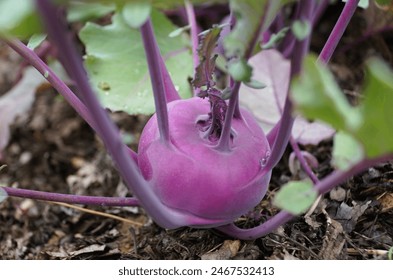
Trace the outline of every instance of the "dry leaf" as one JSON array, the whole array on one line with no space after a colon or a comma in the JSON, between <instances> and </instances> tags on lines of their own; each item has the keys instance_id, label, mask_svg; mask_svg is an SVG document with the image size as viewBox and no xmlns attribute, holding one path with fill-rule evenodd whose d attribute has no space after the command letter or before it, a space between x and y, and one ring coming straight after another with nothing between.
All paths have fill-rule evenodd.
<instances>
[{"instance_id":1,"label":"dry leaf","mask_svg":"<svg viewBox=\"0 0 393 280\"><path fill-rule=\"evenodd\" d=\"M338 209L336 214L333 218L341 223L344 229L344 231L348 233L352 231L355 227L359 218L365 211L368 207L370 203L370 201L366 202L357 205L355 201L353 207L352 207L348 205L344 202L341 203Z\"/></svg>"},{"instance_id":2,"label":"dry leaf","mask_svg":"<svg viewBox=\"0 0 393 280\"><path fill-rule=\"evenodd\" d=\"M106 249L106 245L93 244L78 250L77 251L69 252L69 256L70 255L74 257L82 254L89 253L102 252Z\"/></svg>"},{"instance_id":3,"label":"dry leaf","mask_svg":"<svg viewBox=\"0 0 393 280\"><path fill-rule=\"evenodd\" d=\"M382 212L386 212L392 209L393 209L393 193L385 193L379 198L378 199L382 206Z\"/></svg>"},{"instance_id":4,"label":"dry leaf","mask_svg":"<svg viewBox=\"0 0 393 280\"><path fill-rule=\"evenodd\" d=\"M339 257L342 252L343 247L345 243L344 232L343 226L338 222L330 218L328 214L323 210L324 213L327 219L327 227L326 234L323 239L323 244L319 256L322 259L327 260L331 260L339 258Z\"/></svg>"},{"instance_id":5,"label":"dry leaf","mask_svg":"<svg viewBox=\"0 0 393 280\"><path fill-rule=\"evenodd\" d=\"M204 260L227 260L233 258L238 252L240 248L241 242L238 240L226 240L221 247L217 250L213 252L205 253L207 254L202 255L201 259Z\"/></svg>"}]
</instances>

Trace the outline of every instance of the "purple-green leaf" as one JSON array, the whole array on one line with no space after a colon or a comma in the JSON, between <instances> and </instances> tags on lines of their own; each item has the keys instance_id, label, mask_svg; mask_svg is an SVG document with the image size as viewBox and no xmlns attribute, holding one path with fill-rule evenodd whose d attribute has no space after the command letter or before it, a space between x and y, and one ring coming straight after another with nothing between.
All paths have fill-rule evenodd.
<instances>
[{"instance_id":1,"label":"purple-green leaf","mask_svg":"<svg viewBox=\"0 0 393 280\"><path fill-rule=\"evenodd\" d=\"M217 56L215 53L215 49L221 32L221 28L215 26L202 34L200 40L198 51L199 60L200 62L196 69L195 76L194 80L192 82L194 87L199 88L206 86L213 86L214 82L212 81L213 77L213 73L215 69L215 63Z\"/></svg>"}]
</instances>

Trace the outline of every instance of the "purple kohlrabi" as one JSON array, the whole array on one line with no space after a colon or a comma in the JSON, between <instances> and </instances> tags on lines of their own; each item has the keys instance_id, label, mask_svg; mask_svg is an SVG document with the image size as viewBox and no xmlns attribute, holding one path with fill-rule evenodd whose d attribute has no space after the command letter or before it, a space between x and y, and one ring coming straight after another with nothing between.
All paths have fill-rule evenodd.
<instances>
[{"instance_id":1,"label":"purple kohlrabi","mask_svg":"<svg viewBox=\"0 0 393 280\"><path fill-rule=\"evenodd\" d=\"M156 114L152 117L145 127L141 136L138 151L138 162L141 172L162 202L169 207L188 213L192 216L212 221L208 226L230 223L260 202L266 192L271 173L262 168L270 153L270 148L265 135L249 111L241 109L241 118L233 118L232 133L229 151L224 151L218 148L216 139L207 135L209 115L211 104L205 99L195 97L187 100L178 100L168 103L168 111L170 138L169 144L160 138Z\"/></svg>"}]
</instances>

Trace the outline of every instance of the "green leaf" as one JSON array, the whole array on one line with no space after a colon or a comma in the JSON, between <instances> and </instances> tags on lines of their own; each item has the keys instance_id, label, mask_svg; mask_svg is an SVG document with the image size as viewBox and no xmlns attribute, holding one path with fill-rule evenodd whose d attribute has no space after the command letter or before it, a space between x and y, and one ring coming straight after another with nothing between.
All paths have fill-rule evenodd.
<instances>
[{"instance_id":1,"label":"green leaf","mask_svg":"<svg viewBox=\"0 0 393 280\"><path fill-rule=\"evenodd\" d=\"M311 31L311 23L307 21L303 21L298 20L294 21L291 28L293 33L298 40L301 41L308 37L310 35Z\"/></svg>"},{"instance_id":2,"label":"green leaf","mask_svg":"<svg viewBox=\"0 0 393 280\"><path fill-rule=\"evenodd\" d=\"M313 184L309 181L293 181L284 185L277 193L274 199L274 204L278 207L292 214L297 215L304 213L308 209L312 206L318 195L316 191L313 188Z\"/></svg>"},{"instance_id":3,"label":"green leaf","mask_svg":"<svg viewBox=\"0 0 393 280\"><path fill-rule=\"evenodd\" d=\"M358 4L358 7L360 7L364 9L367 9L369 6L369 0L360 0ZM343 0L343 2L347 2L349 0ZM382 2L384 2L387 0L382 0ZM376 0L377 3L380 0ZM390 1L392 0L388 0L386 1Z\"/></svg>"},{"instance_id":4,"label":"green leaf","mask_svg":"<svg viewBox=\"0 0 393 280\"><path fill-rule=\"evenodd\" d=\"M100 18L116 10L116 5L112 3L105 4L97 3L91 3L77 2L73 1L68 5L67 16L67 20L70 22L82 21L83 22Z\"/></svg>"},{"instance_id":5,"label":"green leaf","mask_svg":"<svg viewBox=\"0 0 393 280\"><path fill-rule=\"evenodd\" d=\"M268 49L272 48L278 44L282 39L284 39L289 29L289 27L285 27L278 32L271 35L269 41L262 45L262 49Z\"/></svg>"},{"instance_id":6,"label":"green leaf","mask_svg":"<svg viewBox=\"0 0 393 280\"><path fill-rule=\"evenodd\" d=\"M150 3L145 1L139 1L137 2L128 3L123 7L122 12L122 14L124 18L124 19L129 26L133 28L138 28L142 26L147 20L151 14L151 10L152 8Z\"/></svg>"},{"instance_id":7,"label":"green leaf","mask_svg":"<svg viewBox=\"0 0 393 280\"><path fill-rule=\"evenodd\" d=\"M317 61L315 56L311 55L305 58L303 72L300 77L295 78L291 86L291 96L297 110L301 112L304 117L311 119L318 119L331 125L338 130L353 131L359 127L362 118L358 110L349 104L330 71L326 67Z\"/></svg>"},{"instance_id":8,"label":"green leaf","mask_svg":"<svg viewBox=\"0 0 393 280\"><path fill-rule=\"evenodd\" d=\"M22 39L27 39L32 35L41 32L41 25L38 17L36 13L33 0L21 0L17 1L13 0L0 0L0 36L9 36L18 37Z\"/></svg>"},{"instance_id":9,"label":"green leaf","mask_svg":"<svg viewBox=\"0 0 393 280\"><path fill-rule=\"evenodd\" d=\"M337 129L345 132L357 140L362 145L365 157L372 158L393 152L393 73L389 67L383 62L377 59L371 59L367 65L366 81L363 94L365 98L360 106L356 107L351 107L338 87L332 75L324 65L315 62L315 58L308 57L305 61L303 74L292 82L292 98L295 106L298 111L308 118L321 120L331 125Z\"/></svg>"},{"instance_id":10,"label":"green leaf","mask_svg":"<svg viewBox=\"0 0 393 280\"><path fill-rule=\"evenodd\" d=\"M393 1L391 0L375 0L376 3L381 6L390 6L388 5L392 6L393 5Z\"/></svg>"},{"instance_id":11,"label":"green leaf","mask_svg":"<svg viewBox=\"0 0 393 280\"><path fill-rule=\"evenodd\" d=\"M168 36L171 38L179 36L185 32L189 30L190 30L190 25L186 25L186 26L181 27L177 29L176 29L169 34Z\"/></svg>"},{"instance_id":12,"label":"green leaf","mask_svg":"<svg viewBox=\"0 0 393 280\"><path fill-rule=\"evenodd\" d=\"M239 81L246 82L246 83L251 82L252 71L252 67L248 65L246 61L242 59L241 60L233 61L229 63L228 68L228 73L232 76L235 81Z\"/></svg>"},{"instance_id":13,"label":"green leaf","mask_svg":"<svg viewBox=\"0 0 393 280\"><path fill-rule=\"evenodd\" d=\"M230 0L230 7L236 18L236 23L230 34L225 38L224 43L225 53L227 57L237 57L241 58L244 57L246 51L254 39L254 35L260 26L262 25L261 32L265 31L276 16L278 12L284 4L291 2L292 0L278 0L274 1L260 0Z\"/></svg>"},{"instance_id":14,"label":"green leaf","mask_svg":"<svg viewBox=\"0 0 393 280\"><path fill-rule=\"evenodd\" d=\"M133 114L150 114L155 111L153 97L144 49L139 31L130 28L120 14L114 14L111 25L101 26L91 23L87 23L80 33L80 37L86 48L85 64L93 87L97 91L102 102L105 106L113 110L121 110ZM190 40L184 36L169 39L168 34L176 28L165 16L154 10L152 10L152 19L158 43L166 64L176 87L182 97L191 97L191 92L187 78L193 74L191 54L186 50Z\"/></svg>"},{"instance_id":15,"label":"green leaf","mask_svg":"<svg viewBox=\"0 0 393 280\"><path fill-rule=\"evenodd\" d=\"M364 102L361 107L360 106L364 121L357 131L355 136L362 142L365 147L366 155L369 157L375 157L387 153L393 153L393 73L385 63L377 59L373 59L368 62L367 67L365 87L363 92L365 96Z\"/></svg>"},{"instance_id":16,"label":"green leaf","mask_svg":"<svg viewBox=\"0 0 393 280\"><path fill-rule=\"evenodd\" d=\"M0 189L0 203L1 203L7 199L8 198L8 194L1 186Z\"/></svg>"},{"instance_id":17,"label":"green leaf","mask_svg":"<svg viewBox=\"0 0 393 280\"><path fill-rule=\"evenodd\" d=\"M340 131L335 134L334 139L334 143L332 155L332 163L336 168L344 171L349 169L355 164L361 161L364 157L364 153L362 145L352 136L345 132Z\"/></svg>"},{"instance_id":18,"label":"green leaf","mask_svg":"<svg viewBox=\"0 0 393 280\"><path fill-rule=\"evenodd\" d=\"M388 260L393 260L393 246L389 248L391 249L388 250Z\"/></svg>"},{"instance_id":19,"label":"green leaf","mask_svg":"<svg viewBox=\"0 0 393 280\"><path fill-rule=\"evenodd\" d=\"M232 75L233 72L236 76L231 76L237 81L250 82L252 68L248 65L244 65L244 58L245 58L253 53L247 53L255 47L251 45L255 43L255 34L266 30L272 22L283 5L294 0L279 0L275 1L261 0L230 0L230 4L231 12L235 15L236 23L230 34L226 36L223 43L226 57L229 58L237 58L235 62L230 63L228 72Z\"/></svg>"},{"instance_id":20,"label":"green leaf","mask_svg":"<svg viewBox=\"0 0 393 280\"><path fill-rule=\"evenodd\" d=\"M261 19L265 11L267 0L230 0L230 6L231 10L235 15L236 19L236 23L233 29L229 35L224 39L224 44L225 52L227 57L244 57L247 48L252 42L254 38L255 33L259 27Z\"/></svg>"},{"instance_id":21,"label":"green leaf","mask_svg":"<svg viewBox=\"0 0 393 280\"><path fill-rule=\"evenodd\" d=\"M36 48L46 39L47 35L45 34L34 34L30 39L27 45L27 47L33 50Z\"/></svg>"},{"instance_id":22,"label":"green leaf","mask_svg":"<svg viewBox=\"0 0 393 280\"><path fill-rule=\"evenodd\" d=\"M245 85L248 87L255 89L263 89L267 87L268 86L264 83L257 80L251 79L250 82L246 82Z\"/></svg>"}]
</instances>

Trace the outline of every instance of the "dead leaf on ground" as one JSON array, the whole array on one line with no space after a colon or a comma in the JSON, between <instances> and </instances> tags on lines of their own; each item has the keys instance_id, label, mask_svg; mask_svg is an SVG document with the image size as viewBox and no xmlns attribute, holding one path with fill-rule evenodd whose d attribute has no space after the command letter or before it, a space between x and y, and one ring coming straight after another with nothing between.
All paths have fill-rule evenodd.
<instances>
[{"instance_id":1,"label":"dead leaf on ground","mask_svg":"<svg viewBox=\"0 0 393 280\"><path fill-rule=\"evenodd\" d=\"M79 256L83 254L88 254L101 253L105 251L106 249L106 245L95 244L91 244L93 245L90 245L74 251L65 251L64 248L60 248L60 252L51 252L49 251L45 252L47 255L58 258L66 258L75 257Z\"/></svg>"},{"instance_id":2,"label":"dead leaf on ground","mask_svg":"<svg viewBox=\"0 0 393 280\"><path fill-rule=\"evenodd\" d=\"M270 260L298 260L300 259L291 254L284 248L281 253L280 250L278 253L276 250L276 252Z\"/></svg>"},{"instance_id":3,"label":"dead leaf on ground","mask_svg":"<svg viewBox=\"0 0 393 280\"><path fill-rule=\"evenodd\" d=\"M379 197L378 200L382 206L382 212L386 212L392 209L393 209L393 193L386 193Z\"/></svg>"},{"instance_id":4,"label":"dead leaf on ground","mask_svg":"<svg viewBox=\"0 0 393 280\"><path fill-rule=\"evenodd\" d=\"M347 195L345 189L339 186L330 191L329 195L330 199L334 200L335 201L340 202L344 201Z\"/></svg>"},{"instance_id":5,"label":"dead leaf on ground","mask_svg":"<svg viewBox=\"0 0 393 280\"><path fill-rule=\"evenodd\" d=\"M238 252L240 248L241 242L238 240L225 240L223 244L218 250L211 252L209 252L201 256L202 261L203 260L227 260L233 258Z\"/></svg>"},{"instance_id":6,"label":"dead leaf on ground","mask_svg":"<svg viewBox=\"0 0 393 280\"><path fill-rule=\"evenodd\" d=\"M327 212L323 210L327 220L327 226L326 233L323 239L323 244L319 254L320 259L329 260L338 259L342 252L345 242L344 230L342 225L338 222L330 218Z\"/></svg>"},{"instance_id":7,"label":"dead leaf on ground","mask_svg":"<svg viewBox=\"0 0 393 280\"><path fill-rule=\"evenodd\" d=\"M358 204L352 203L356 204L354 206L350 206L348 205L344 202L342 202L337 210L336 214L333 218L339 222L340 222L343 227L344 231L348 233L353 231L355 227L360 216L362 216L366 209L369 207L370 201Z\"/></svg>"}]
</instances>

